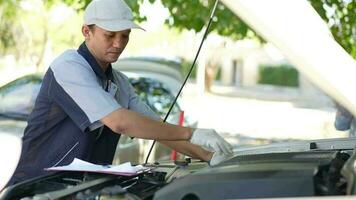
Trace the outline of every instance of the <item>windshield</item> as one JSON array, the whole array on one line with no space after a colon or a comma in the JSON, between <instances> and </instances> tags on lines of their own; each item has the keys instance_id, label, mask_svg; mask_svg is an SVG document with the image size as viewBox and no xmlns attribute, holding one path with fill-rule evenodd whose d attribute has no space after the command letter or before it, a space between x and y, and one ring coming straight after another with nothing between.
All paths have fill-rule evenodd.
<instances>
[{"instance_id":1,"label":"windshield","mask_svg":"<svg viewBox=\"0 0 356 200\"><path fill-rule=\"evenodd\" d=\"M130 81L139 97L148 105L150 106L152 110L158 114L162 119L164 119L170 108L173 102L175 97L173 95L169 90L163 83L153 79L144 77L137 78L129 78ZM180 109L178 105L176 104L168 117L167 121L171 123L178 123L178 117Z\"/></svg>"},{"instance_id":2,"label":"windshield","mask_svg":"<svg viewBox=\"0 0 356 200\"><path fill-rule=\"evenodd\" d=\"M41 79L36 76L27 76L16 80L0 88L0 114L4 116L13 117L22 117L26 118L30 113L33 109L35 100L39 92L41 85Z\"/></svg>"}]
</instances>

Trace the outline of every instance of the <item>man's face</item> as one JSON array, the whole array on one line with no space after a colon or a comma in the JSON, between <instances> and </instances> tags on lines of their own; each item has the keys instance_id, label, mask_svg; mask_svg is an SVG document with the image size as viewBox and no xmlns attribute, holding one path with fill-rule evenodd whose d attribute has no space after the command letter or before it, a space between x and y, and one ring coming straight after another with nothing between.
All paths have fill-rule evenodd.
<instances>
[{"instance_id":1,"label":"man's face","mask_svg":"<svg viewBox=\"0 0 356 200\"><path fill-rule=\"evenodd\" d=\"M125 48L129 40L129 36L131 31L130 29L121 31L113 32L105 30L97 26L90 28L84 24L82 32L86 39L86 43L90 51L94 56L101 66L107 66L107 64L115 62L121 54Z\"/></svg>"}]
</instances>

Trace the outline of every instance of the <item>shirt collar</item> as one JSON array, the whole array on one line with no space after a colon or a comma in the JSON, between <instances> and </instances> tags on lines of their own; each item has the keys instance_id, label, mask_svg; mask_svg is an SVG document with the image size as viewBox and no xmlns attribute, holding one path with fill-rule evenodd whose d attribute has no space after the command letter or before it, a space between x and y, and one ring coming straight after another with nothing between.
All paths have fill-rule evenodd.
<instances>
[{"instance_id":1,"label":"shirt collar","mask_svg":"<svg viewBox=\"0 0 356 200\"><path fill-rule=\"evenodd\" d=\"M103 70L97 62L96 60L87 47L84 41L79 47L77 51L80 55L84 57L84 59L88 62L95 73L98 76L102 79L107 80L112 80L113 78L112 70L112 66L110 63L105 73Z\"/></svg>"}]
</instances>

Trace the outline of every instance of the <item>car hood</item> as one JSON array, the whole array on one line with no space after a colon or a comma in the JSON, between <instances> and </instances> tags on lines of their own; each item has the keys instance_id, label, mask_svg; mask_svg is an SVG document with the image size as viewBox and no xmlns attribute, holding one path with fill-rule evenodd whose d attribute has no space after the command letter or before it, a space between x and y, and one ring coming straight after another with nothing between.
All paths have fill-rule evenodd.
<instances>
[{"instance_id":1,"label":"car hood","mask_svg":"<svg viewBox=\"0 0 356 200\"><path fill-rule=\"evenodd\" d=\"M181 168L174 173L169 184L157 192L154 199L158 200L167 198L174 199L235 199L288 197L330 195L339 195L343 193L343 189L338 188L340 184L345 182L345 179L340 178L340 174L347 178L348 190L352 190L351 188L354 183L355 171L354 167L355 159L355 150L353 150L356 139L352 138L346 138L342 139L330 139L290 142L279 144L272 144L255 147L238 148L234 150L234 156L214 167L205 167L199 163L192 162L189 167ZM187 176L183 174L187 171L195 172Z\"/></svg>"}]
</instances>

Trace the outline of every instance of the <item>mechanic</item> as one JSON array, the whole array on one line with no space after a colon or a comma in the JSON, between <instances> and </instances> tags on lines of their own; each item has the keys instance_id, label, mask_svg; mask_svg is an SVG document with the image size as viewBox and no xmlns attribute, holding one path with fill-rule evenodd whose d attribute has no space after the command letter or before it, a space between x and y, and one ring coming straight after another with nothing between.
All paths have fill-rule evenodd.
<instances>
[{"instance_id":1,"label":"mechanic","mask_svg":"<svg viewBox=\"0 0 356 200\"><path fill-rule=\"evenodd\" d=\"M23 138L23 147L21 157L16 170L8 185L14 184L31 178L47 174L44 168L67 165L75 158L98 164L108 164L112 163L117 144L121 134L125 134L131 137L156 140L186 155L206 161L214 165L227 158L232 152L232 146L227 142L212 129L195 129L164 123L149 107L139 100L126 76L119 72L112 69L111 63L116 61L125 48L129 40L131 29L143 29L133 22L132 11L123 0L93 0L85 10L82 31L85 40L77 50L67 50L52 62L44 77L42 85L33 110L29 117Z\"/></svg>"},{"instance_id":2,"label":"mechanic","mask_svg":"<svg viewBox=\"0 0 356 200\"><path fill-rule=\"evenodd\" d=\"M349 130L349 137L355 137L356 135L356 120L352 114L345 108L342 106L338 104L336 104L336 108L337 108L334 125L337 130L344 131Z\"/></svg>"}]
</instances>

